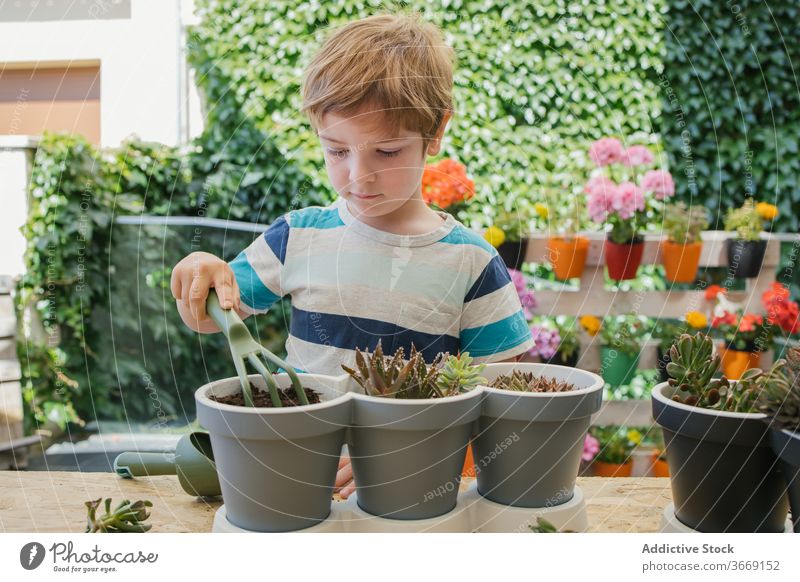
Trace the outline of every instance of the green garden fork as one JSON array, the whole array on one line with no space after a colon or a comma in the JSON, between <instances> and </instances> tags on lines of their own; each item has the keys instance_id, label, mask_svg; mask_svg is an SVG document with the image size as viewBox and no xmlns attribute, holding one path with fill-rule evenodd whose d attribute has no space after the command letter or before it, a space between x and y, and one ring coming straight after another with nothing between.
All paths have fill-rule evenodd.
<instances>
[{"instance_id":1,"label":"green garden fork","mask_svg":"<svg viewBox=\"0 0 800 582\"><path fill-rule=\"evenodd\" d=\"M270 371L258 356L263 355L267 362L284 369L292 380L292 386L299 401L303 406L309 403L307 397L297 374L292 367L260 344L253 338L248 329L239 316L234 310L222 308L215 290L210 288L206 304L207 313L224 334L228 340L233 360L242 388L246 407L254 407L252 392L245 365L245 357L265 380L268 388L273 407L282 407L277 384Z\"/></svg>"}]
</instances>

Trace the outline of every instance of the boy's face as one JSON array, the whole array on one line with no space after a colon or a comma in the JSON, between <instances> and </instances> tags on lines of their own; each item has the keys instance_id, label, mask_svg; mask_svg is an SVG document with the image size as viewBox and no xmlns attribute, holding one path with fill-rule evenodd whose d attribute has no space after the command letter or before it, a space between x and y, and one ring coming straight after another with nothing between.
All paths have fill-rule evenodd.
<instances>
[{"instance_id":1,"label":"boy's face","mask_svg":"<svg viewBox=\"0 0 800 582\"><path fill-rule=\"evenodd\" d=\"M381 111L366 109L350 115L332 112L326 113L322 119L319 135L330 180L336 191L360 214L367 217L376 217L390 214L412 199L421 199L421 184L426 156L438 153L441 135L430 143L427 152L423 153L422 134L404 130L397 136L386 136Z\"/></svg>"}]
</instances>

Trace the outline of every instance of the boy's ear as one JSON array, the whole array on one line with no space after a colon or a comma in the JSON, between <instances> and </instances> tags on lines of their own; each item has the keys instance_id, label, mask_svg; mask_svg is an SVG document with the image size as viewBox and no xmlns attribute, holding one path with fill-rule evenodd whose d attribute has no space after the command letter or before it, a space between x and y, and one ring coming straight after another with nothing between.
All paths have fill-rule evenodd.
<instances>
[{"instance_id":1,"label":"boy's ear","mask_svg":"<svg viewBox=\"0 0 800 582\"><path fill-rule=\"evenodd\" d=\"M439 128L434 136L428 144L427 155L433 156L438 154L441 148L441 141L448 122L452 116L452 111L445 111Z\"/></svg>"}]
</instances>

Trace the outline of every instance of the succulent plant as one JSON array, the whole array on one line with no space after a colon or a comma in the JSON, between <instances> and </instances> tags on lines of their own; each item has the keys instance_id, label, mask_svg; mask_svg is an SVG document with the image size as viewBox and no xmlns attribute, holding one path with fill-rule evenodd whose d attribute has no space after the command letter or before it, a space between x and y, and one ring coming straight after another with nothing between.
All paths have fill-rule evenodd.
<instances>
[{"instance_id":1,"label":"succulent plant","mask_svg":"<svg viewBox=\"0 0 800 582\"><path fill-rule=\"evenodd\" d=\"M731 412L753 412L758 391L758 382L763 373L761 369L755 368L747 370L733 385L725 376L718 378L713 377L719 369L721 361L719 355L713 353L713 342L708 335L699 332L693 336L683 333L670 348L671 362L667 364L666 371L670 377L669 384L678 389L672 400L688 405Z\"/></svg>"},{"instance_id":2,"label":"succulent plant","mask_svg":"<svg viewBox=\"0 0 800 582\"><path fill-rule=\"evenodd\" d=\"M536 375L532 372L525 372L518 370L513 370L511 373L500 376L490 383L490 387L512 391L527 392L562 392L569 391L574 389L574 385L570 383L552 378Z\"/></svg>"},{"instance_id":3,"label":"succulent plant","mask_svg":"<svg viewBox=\"0 0 800 582\"><path fill-rule=\"evenodd\" d=\"M528 528L534 533L577 533L573 530L564 530L560 532L552 523L545 519L541 517L537 517L537 521L536 525L528 525Z\"/></svg>"},{"instance_id":4,"label":"succulent plant","mask_svg":"<svg viewBox=\"0 0 800 582\"><path fill-rule=\"evenodd\" d=\"M446 397L471 389L486 380L478 375L485 365L471 366L472 359L466 351L458 357L440 352L431 364L427 364L422 355L412 343L410 356L407 362L404 358L404 350L401 346L392 356L384 356L380 340L372 354L356 349L356 371L342 364L342 367L362 388L367 395L393 398L418 399Z\"/></svg>"},{"instance_id":5,"label":"succulent plant","mask_svg":"<svg viewBox=\"0 0 800 582\"><path fill-rule=\"evenodd\" d=\"M112 513L111 508L112 498L105 498L105 514L98 517L96 513L103 498L98 498L97 500L84 502L87 508L87 525L85 533L143 533L151 529L152 525L143 523L150 515L146 508L152 506L152 502L145 500L132 503L128 500L123 500Z\"/></svg>"},{"instance_id":6,"label":"succulent plant","mask_svg":"<svg viewBox=\"0 0 800 582\"><path fill-rule=\"evenodd\" d=\"M781 359L777 361L769 372L763 375L759 384L761 389L758 396L757 405L758 409L769 417L769 421L778 428L794 431L800 431L800 348L795 347L788 350L786 359Z\"/></svg>"},{"instance_id":7,"label":"succulent plant","mask_svg":"<svg viewBox=\"0 0 800 582\"><path fill-rule=\"evenodd\" d=\"M473 358L469 356L469 352L465 352L458 357L449 356L440 370L436 382L437 389L446 392L471 390L482 384L487 382L486 378L479 375L485 367L485 364L472 365Z\"/></svg>"}]
</instances>

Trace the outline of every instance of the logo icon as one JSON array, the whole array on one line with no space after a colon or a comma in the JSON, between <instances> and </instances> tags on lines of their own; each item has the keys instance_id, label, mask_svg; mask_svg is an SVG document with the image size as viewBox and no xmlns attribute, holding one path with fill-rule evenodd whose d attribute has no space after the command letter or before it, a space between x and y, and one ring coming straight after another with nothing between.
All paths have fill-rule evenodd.
<instances>
[{"instance_id":1,"label":"logo icon","mask_svg":"<svg viewBox=\"0 0 800 582\"><path fill-rule=\"evenodd\" d=\"M27 570L33 570L40 566L45 557L45 549L43 545L37 542L30 542L23 546L20 552L20 562L23 568Z\"/></svg>"}]
</instances>

